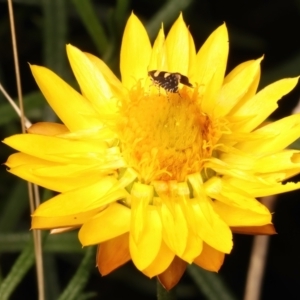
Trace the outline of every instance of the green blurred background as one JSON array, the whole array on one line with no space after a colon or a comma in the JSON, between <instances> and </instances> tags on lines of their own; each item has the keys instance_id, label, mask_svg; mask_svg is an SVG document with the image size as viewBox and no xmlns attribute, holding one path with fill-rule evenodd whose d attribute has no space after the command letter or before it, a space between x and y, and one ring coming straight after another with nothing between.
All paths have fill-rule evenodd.
<instances>
[{"instance_id":1,"label":"green blurred background","mask_svg":"<svg viewBox=\"0 0 300 300\"><path fill-rule=\"evenodd\" d=\"M44 120L55 121L56 117L39 92L28 67L28 63L48 66L71 84L76 85L66 58L65 45L71 43L84 51L92 53L104 59L119 77L119 54L124 26L132 10L148 29L152 43L162 22L166 33L181 11L184 19L194 37L197 50L213 30L225 21L229 31L230 51L227 71L244 61L264 56L260 88L280 78L300 75L300 0L264 0L241 1L217 0L117 0L15 0L14 11L23 92L26 116L33 122ZM47 300L66 299L121 299L125 298L156 299L155 280L149 280L128 264L106 277L101 277L95 267L94 254L81 248L75 232L56 236L50 236L45 243L45 276ZM31 248L29 229L30 223L26 183L6 172L4 165L0 169L0 283L14 269L12 288L14 291L9 299L21 299L26 293L26 299L37 299L35 272L33 261L32 250L27 250L17 267L15 264L21 252ZM278 197L274 215L274 222L278 235L271 237L261 299L299 299L300 267L300 192L291 192ZM175 289L178 299L192 300L197 299L243 299L244 289L252 242L252 236L235 235L233 253L227 257L217 279L206 274L189 269ZM12 97L17 97L7 4L5 0L0 0L0 81ZM20 132L20 124L17 116L7 103L4 97L0 94L0 132L1 138ZM290 114L298 102L300 89L299 84L294 91L280 101L279 108L272 116L274 120ZM73 297L70 291L60 296L76 272L80 265L83 269L81 287ZM0 148L0 162L4 163L12 150L2 144ZM41 191L44 198L49 198L49 192Z\"/></svg>"}]
</instances>

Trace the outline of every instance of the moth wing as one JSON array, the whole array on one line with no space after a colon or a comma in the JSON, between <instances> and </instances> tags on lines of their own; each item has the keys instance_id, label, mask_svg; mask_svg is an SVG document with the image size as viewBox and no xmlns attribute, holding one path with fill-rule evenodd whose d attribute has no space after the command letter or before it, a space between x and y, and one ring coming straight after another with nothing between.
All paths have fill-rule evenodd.
<instances>
[{"instance_id":1,"label":"moth wing","mask_svg":"<svg viewBox=\"0 0 300 300\"><path fill-rule=\"evenodd\" d=\"M169 92L176 93L178 90L179 80L178 76L176 76L173 74L172 74L165 78L165 80L160 82L160 86L165 89L165 90Z\"/></svg>"}]
</instances>

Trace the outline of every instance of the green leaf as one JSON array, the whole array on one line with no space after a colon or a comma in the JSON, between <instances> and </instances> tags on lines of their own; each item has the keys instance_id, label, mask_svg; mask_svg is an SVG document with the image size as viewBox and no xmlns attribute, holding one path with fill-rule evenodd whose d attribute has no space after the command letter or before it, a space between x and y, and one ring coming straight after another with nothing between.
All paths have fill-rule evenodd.
<instances>
[{"instance_id":1,"label":"green leaf","mask_svg":"<svg viewBox=\"0 0 300 300\"><path fill-rule=\"evenodd\" d=\"M18 180L16 185L12 186L10 190L10 193L4 204L4 206L0 213L0 233L8 232L15 229L17 223L24 212L28 205L27 186L26 182Z\"/></svg>"},{"instance_id":2,"label":"green leaf","mask_svg":"<svg viewBox=\"0 0 300 300\"><path fill-rule=\"evenodd\" d=\"M161 23L163 19L164 26L167 27L173 23L178 17L180 12L185 10L193 1L194 0L170 0L165 3L160 9L152 18L146 25L146 29L148 33L151 40L155 38L161 26Z\"/></svg>"},{"instance_id":3,"label":"green leaf","mask_svg":"<svg viewBox=\"0 0 300 300\"><path fill-rule=\"evenodd\" d=\"M44 32L43 36L44 42L43 41L44 49L44 64L51 69L60 76L64 76L66 71L66 53L65 46L67 42L68 22L68 14L67 1L55 0L42 0L41 4L43 11L44 18L43 19L43 26Z\"/></svg>"},{"instance_id":4,"label":"green leaf","mask_svg":"<svg viewBox=\"0 0 300 300\"><path fill-rule=\"evenodd\" d=\"M34 249L32 239L27 243L27 246L25 247L20 255L14 264L9 273L2 282L0 286L0 290L1 300L6 300L10 298L10 296L16 287L21 281L26 274L29 269L33 266L34 262Z\"/></svg>"},{"instance_id":5,"label":"green leaf","mask_svg":"<svg viewBox=\"0 0 300 300\"><path fill-rule=\"evenodd\" d=\"M223 281L221 276L219 274L207 271L195 265L190 265L187 269L188 274L189 274L203 295L209 300L236 300L237 298L233 295L229 289Z\"/></svg>"},{"instance_id":6,"label":"green leaf","mask_svg":"<svg viewBox=\"0 0 300 300\"><path fill-rule=\"evenodd\" d=\"M77 232L69 232L65 233L57 234L53 235L49 235L45 244L43 250L47 252L66 253L82 253L82 248L78 240ZM0 252L18 252L22 250L31 239L31 233L25 232L27 233L14 233L0 234Z\"/></svg>"},{"instance_id":7,"label":"green leaf","mask_svg":"<svg viewBox=\"0 0 300 300\"><path fill-rule=\"evenodd\" d=\"M73 3L83 23L91 37L97 48L100 54L100 55L104 55L105 51L107 50L108 44L108 40L101 24L99 21L94 9L90 0L72 0Z\"/></svg>"},{"instance_id":8,"label":"green leaf","mask_svg":"<svg viewBox=\"0 0 300 300\"><path fill-rule=\"evenodd\" d=\"M75 274L64 291L61 295L58 300L67 300L78 299L78 297L84 288L88 281L89 277L91 273L91 269L95 266L95 247L88 247L86 251L85 255L80 265Z\"/></svg>"},{"instance_id":9,"label":"green leaf","mask_svg":"<svg viewBox=\"0 0 300 300\"><path fill-rule=\"evenodd\" d=\"M174 290L167 291L161 284L157 278L157 285L156 283L157 289L157 300L176 300L176 296Z\"/></svg>"}]
</instances>

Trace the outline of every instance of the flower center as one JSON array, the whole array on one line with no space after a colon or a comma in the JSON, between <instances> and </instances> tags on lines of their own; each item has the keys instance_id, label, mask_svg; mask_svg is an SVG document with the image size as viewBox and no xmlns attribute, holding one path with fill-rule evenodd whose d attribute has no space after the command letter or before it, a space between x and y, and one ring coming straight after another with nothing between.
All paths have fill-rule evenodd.
<instances>
[{"instance_id":1,"label":"flower center","mask_svg":"<svg viewBox=\"0 0 300 300\"><path fill-rule=\"evenodd\" d=\"M202 112L196 102L197 96L195 91L189 91L185 87L178 93L166 93L162 89L161 94L155 86L151 88L151 92L146 92L141 88L138 87L130 91L129 101L122 100L121 107L121 114L123 118L119 125L119 133L122 152L128 165L136 170L139 175L142 182L149 183L155 180L164 180L162 181L175 180L181 182L185 180L187 175L201 171L203 167L203 159L211 156L214 144L213 139L214 134L212 123L208 116Z\"/></svg>"}]
</instances>

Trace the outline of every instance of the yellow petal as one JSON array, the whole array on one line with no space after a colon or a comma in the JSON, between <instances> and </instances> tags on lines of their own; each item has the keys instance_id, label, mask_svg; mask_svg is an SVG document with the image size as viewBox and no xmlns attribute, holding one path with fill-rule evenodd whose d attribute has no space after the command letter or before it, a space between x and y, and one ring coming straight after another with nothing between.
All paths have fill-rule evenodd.
<instances>
[{"instance_id":1,"label":"yellow petal","mask_svg":"<svg viewBox=\"0 0 300 300\"><path fill-rule=\"evenodd\" d=\"M166 49L168 64L168 72L178 72L184 75L188 76L189 62L189 43L190 43L188 30L184 22L181 13L178 18L172 26L166 39Z\"/></svg>"},{"instance_id":2,"label":"yellow petal","mask_svg":"<svg viewBox=\"0 0 300 300\"><path fill-rule=\"evenodd\" d=\"M73 214L79 214L86 211L96 211L103 206L127 196L126 192L123 190L118 188L117 180L111 176L105 176L107 177L101 178L95 183L87 186L81 187L75 190L60 194L45 202L40 205L34 212L33 216L47 217L58 216L56 217L62 216L61 217Z\"/></svg>"},{"instance_id":3,"label":"yellow petal","mask_svg":"<svg viewBox=\"0 0 300 300\"><path fill-rule=\"evenodd\" d=\"M159 30L159 32L153 46L151 57L148 69L149 71L153 70L157 70L164 71L168 70L168 66L166 50L165 41L165 37L163 27Z\"/></svg>"},{"instance_id":4,"label":"yellow petal","mask_svg":"<svg viewBox=\"0 0 300 300\"><path fill-rule=\"evenodd\" d=\"M258 87L261 73L261 68L259 68L254 78L252 83L245 94L240 100L238 106L239 107L241 106L255 95ZM224 82L223 83L224 85L229 82L238 74L244 70L242 69L248 68L248 66L253 64L254 60L249 60L251 61L247 61L240 64L236 67L224 78Z\"/></svg>"},{"instance_id":5,"label":"yellow petal","mask_svg":"<svg viewBox=\"0 0 300 300\"><path fill-rule=\"evenodd\" d=\"M26 165L28 169L29 167L30 169L30 165L34 166L35 165L40 165L40 166L45 168L49 166L54 166L56 165L51 162L46 160L40 159L34 156L29 155L24 153L18 152L20 153L15 153L9 156L9 157L6 163L4 164L10 168L16 168L20 166Z\"/></svg>"},{"instance_id":6,"label":"yellow petal","mask_svg":"<svg viewBox=\"0 0 300 300\"><path fill-rule=\"evenodd\" d=\"M125 168L127 169L123 172L121 173L120 171L119 176L120 176L118 180L119 180L119 186L124 188L131 185L136 179L138 175L138 173L134 170L131 168ZM128 203L128 206L132 205L130 204L132 203Z\"/></svg>"},{"instance_id":7,"label":"yellow petal","mask_svg":"<svg viewBox=\"0 0 300 300\"><path fill-rule=\"evenodd\" d=\"M298 78L290 78L286 79L283 79L269 85L263 89L258 93L251 99L244 103L240 103L240 105L236 106L230 113L230 115L235 116L247 116L251 115L251 118L249 119L243 124L238 125L235 129L236 130L245 132L249 132L258 126L278 107L277 102L279 100L285 95L291 91L296 85L298 81Z\"/></svg>"},{"instance_id":8,"label":"yellow petal","mask_svg":"<svg viewBox=\"0 0 300 300\"><path fill-rule=\"evenodd\" d=\"M274 172L285 171L293 169L299 170L300 164L300 160L299 160L295 158L300 156L300 152L296 150L283 150L283 151L262 157L262 158L257 159L254 168L255 171L259 173L270 173Z\"/></svg>"},{"instance_id":9,"label":"yellow petal","mask_svg":"<svg viewBox=\"0 0 300 300\"><path fill-rule=\"evenodd\" d=\"M300 127L300 114L295 114L282 119L277 121L261 127L255 131L255 133L268 135L268 138L263 140L259 140L245 141L240 143L235 147L244 151L250 150L252 154L261 154L265 155L268 154L275 153L282 150L287 147L299 137Z\"/></svg>"},{"instance_id":10,"label":"yellow petal","mask_svg":"<svg viewBox=\"0 0 300 300\"><path fill-rule=\"evenodd\" d=\"M129 243L132 260L135 265L139 270L143 270L150 266L153 262L157 256L161 248L162 238L162 226L159 215L155 207L148 206L145 216L145 224L144 229L138 241L135 240L131 232L130 233L130 239Z\"/></svg>"},{"instance_id":11,"label":"yellow petal","mask_svg":"<svg viewBox=\"0 0 300 300\"><path fill-rule=\"evenodd\" d=\"M105 142L108 147L112 147L112 146L117 144L116 142L117 138L117 134L114 132L109 128L105 126L101 126L103 127L95 127L87 129L82 130L78 130L75 132L62 133L56 136L58 137L66 139L75 140L90 141Z\"/></svg>"},{"instance_id":12,"label":"yellow petal","mask_svg":"<svg viewBox=\"0 0 300 300\"><path fill-rule=\"evenodd\" d=\"M216 105L214 100L219 92L223 82L226 68L228 52L228 33L225 24L216 29L210 36L206 41L197 54L196 61L193 68L191 72L190 79L192 83L196 82L199 86L200 91L204 93L203 98L201 101L201 107L204 112L212 112Z\"/></svg>"},{"instance_id":13,"label":"yellow petal","mask_svg":"<svg viewBox=\"0 0 300 300\"><path fill-rule=\"evenodd\" d=\"M188 77L189 77L193 69L194 65L196 62L196 53L195 44L192 36L190 32L188 30L189 44L189 66Z\"/></svg>"},{"instance_id":14,"label":"yellow petal","mask_svg":"<svg viewBox=\"0 0 300 300\"><path fill-rule=\"evenodd\" d=\"M77 227L79 226L88 220L95 215L96 211L85 211L87 212L83 212L62 216L57 216L55 215L47 217L41 216L36 216L32 215L31 229L50 229L54 228L56 229L61 227L65 228L66 227Z\"/></svg>"},{"instance_id":15,"label":"yellow petal","mask_svg":"<svg viewBox=\"0 0 300 300\"><path fill-rule=\"evenodd\" d=\"M144 27L137 17L132 13L127 22L123 36L121 51L120 64L120 68L122 80L123 85L130 90L140 79L143 86L145 80L147 77L148 66L150 61L151 51L151 45L146 31Z\"/></svg>"},{"instance_id":16,"label":"yellow petal","mask_svg":"<svg viewBox=\"0 0 300 300\"><path fill-rule=\"evenodd\" d=\"M252 171L256 163L257 159L254 155L253 157L250 153L244 153L242 152L238 153L231 151L220 155L220 160L225 163L233 169Z\"/></svg>"},{"instance_id":17,"label":"yellow petal","mask_svg":"<svg viewBox=\"0 0 300 300\"><path fill-rule=\"evenodd\" d=\"M186 260L191 260L189 255L193 255L192 252L186 251L188 240L190 245L193 242L198 242L190 240L192 237L189 232L191 225L189 225L189 215L186 214L186 201L189 201L189 194L187 194L187 189L188 187L186 183L178 183L174 181L165 182L163 181L152 182L159 197L158 199L157 197L155 203L158 207L163 225L163 238L167 245L178 257L183 257L185 253L187 255Z\"/></svg>"},{"instance_id":18,"label":"yellow petal","mask_svg":"<svg viewBox=\"0 0 300 300\"><path fill-rule=\"evenodd\" d=\"M25 180L58 192L65 192L86 185L92 184L98 181L102 177L108 174L109 170L100 170L98 165L93 166L77 165L63 165L57 164L22 153L17 153L10 156L6 164L10 168L9 172Z\"/></svg>"},{"instance_id":19,"label":"yellow petal","mask_svg":"<svg viewBox=\"0 0 300 300\"><path fill-rule=\"evenodd\" d=\"M260 63L262 59L259 59L250 64L238 73L236 75L232 80L223 85L215 103L215 108L214 113L216 117L221 116L225 116L239 101L248 91L251 85L259 72L260 68Z\"/></svg>"},{"instance_id":20,"label":"yellow petal","mask_svg":"<svg viewBox=\"0 0 300 300\"><path fill-rule=\"evenodd\" d=\"M228 226L219 216L214 210L212 205L212 201L206 196L202 183L199 179L198 174L193 174L188 176L188 180L192 186L194 194L197 198L190 200L190 204L195 215L194 219L198 228L198 234L201 239L212 247L222 252L227 253L231 251L233 245L232 240L232 234Z\"/></svg>"},{"instance_id":21,"label":"yellow petal","mask_svg":"<svg viewBox=\"0 0 300 300\"><path fill-rule=\"evenodd\" d=\"M223 202L216 201L213 203L213 207L216 213L230 226L261 226L267 224L271 222L272 217L270 212L264 214L260 214L256 212L250 207L249 209L232 205L228 205Z\"/></svg>"},{"instance_id":22,"label":"yellow petal","mask_svg":"<svg viewBox=\"0 0 300 300\"><path fill-rule=\"evenodd\" d=\"M159 251L156 257L153 261L146 269L142 270L142 272L147 276L151 278L160 274L164 272L170 265L174 259L175 255L168 247L165 243L166 242L162 241L160 250Z\"/></svg>"},{"instance_id":23,"label":"yellow petal","mask_svg":"<svg viewBox=\"0 0 300 300\"><path fill-rule=\"evenodd\" d=\"M100 126L101 122L98 117L95 110L88 101L53 72L46 68L33 65L30 67L33 75L41 91L50 105L69 130L74 131L79 129L90 128L94 126Z\"/></svg>"},{"instance_id":24,"label":"yellow petal","mask_svg":"<svg viewBox=\"0 0 300 300\"><path fill-rule=\"evenodd\" d=\"M79 232L79 239L82 245L85 246L101 243L112 239L122 235L128 232L129 228L131 213L129 209L123 205L116 203L112 203L112 204L89 220L83 224Z\"/></svg>"},{"instance_id":25,"label":"yellow petal","mask_svg":"<svg viewBox=\"0 0 300 300\"><path fill-rule=\"evenodd\" d=\"M117 98L115 98L110 86L106 80L104 76L99 70L88 58L85 54L75 47L67 44L67 54L74 74L81 89L83 96L89 100L96 111L97 110L98 114L105 118L106 114L110 115L116 113L117 109Z\"/></svg>"},{"instance_id":26,"label":"yellow petal","mask_svg":"<svg viewBox=\"0 0 300 300\"><path fill-rule=\"evenodd\" d=\"M257 226L267 224L271 222L271 215L268 209L253 197L249 195L246 191L248 191L247 184L243 189L237 188L229 184L224 179L213 177L204 183L204 188L208 196L218 201L211 202L217 214L230 226Z\"/></svg>"},{"instance_id":27,"label":"yellow petal","mask_svg":"<svg viewBox=\"0 0 300 300\"><path fill-rule=\"evenodd\" d=\"M232 235L231 231L228 226L213 209L212 202L205 199L197 198L192 203L195 215L197 216L199 230L198 234L201 239L211 246L222 252L230 253L233 245L232 239Z\"/></svg>"},{"instance_id":28,"label":"yellow petal","mask_svg":"<svg viewBox=\"0 0 300 300\"><path fill-rule=\"evenodd\" d=\"M99 272L103 276L108 274L117 268L128 262L131 258L129 250L129 236L128 232L107 241L101 243L98 247L96 259Z\"/></svg>"},{"instance_id":29,"label":"yellow petal","mask_svg":"<svg viewBox=\"0 0 300 300\"><path fill-rule=\"evenodd\" d=\"M144 233L147 221L146 218L148 205L152 199L154 191L152 186L147 185L139 183L134 183L130 193L131 195L131 208L132 212L131 225L130 230L131 236L136 244L138 244Z\"/></svg>"},{"instance_id":30,"label":"yellow petal","mask_svg":"<svg viewBox=\"0 0 300 300\"><path fill-rule=\"evenodd\" d=\"M181 256L180 258L189 263L190 265L196 257L201 253L203 245L203 241L201 238L190 231L189 232L189 233L187 241L186 248L184 252Z\"/></svg>"},{"instance_id":31,"label":"yellow petal","mask_svg":"<svg viewBox=\"0 0 300 300\"><path fill-rule=\"evenodd\" d=\"M255 182L255 183L247 181L237 178L230 178L226 179L230 184L236 187L247 186L247 193L255 198L268 196L282 193L296 190L300 188L300 182L295 183L293 182L288 182L283 184L274 182L274 184L267 184L259 183Z\"/></svg>"},{"instance_id":32,"label":"yellow petal","mask_svg":"<svg viewBox=\"0 0 300 300\"><path fill-rule=\"evenodd\" d=\"M196 220L197 216L195 215L192 207L190 204L191 199L190 198L190 189L186 181L185 182L177 183L176 188L176 192L179 197L183 200L182 206L185 214L188 225L189 230L188 235L186 247L184 253L179 257L189 263L192 263L195 257L196 257L200 254L202 250L203 242L198 235L198 224Z\"/></svg>"},{"instance_id":33,"label":"yellow petal","mask_svg":"<svg viewBox=\"0 0 300 300\"><path fill-rule=\"evenodd\" d=\"M94 162L100 164L105 161L105 154L114 156L116 159L120 154L118 148L113 148L107 149L106 143L98 141L89 141L73 140L50 136L46 136L31 134L20 134L6 138L3 142L13 148L24 153L43 159L55 162L66 163L74 163L75 158L77 164L86 164Z\"/></svg>"},{"instance_id":34,"label":"yellow petal","mask_svg":"<svg viewBox=\"0 0 300 300\"><path fill-rule=\"evenodd\" d=\"M215 158L211 158L205 165L206 168L210 168L216 172L217 174L228 175L234 177L239 178L253 182L259 181L260 180L256 175L251 172L247 172L247 170L245 170L237 168L232 168L230 164L227 163ZM235 167L235 165L232 166Z\"/></svg>"},{"instance_id":35,"label":"yellow petal","mask_svg":"<svg viewBox=\"0 0 300 300\"><path fill-rule=\"evenodd\" d=\"M164 240L170 249L176 254L180 256L183 255L184 251L186 248L188 235L188 231L186 219L180 206L176 204L174 204L172 212L166 205L162 204L160 212L163 224Z\"/></svg>"},{"instance_id":36,"label":"yellow petal","mask_svg":"<svg viewBox=\"0 0 300 300\"><path fill-rule=\"evenodd\" d=\"M86 56L104 77L106 81L110 86L111 91L114 95L114 97L120 98L125 97L126 91L124 87L120 81L105 63L99 58L89 53L84 53Z\"/></svg>"}]
</instances>

